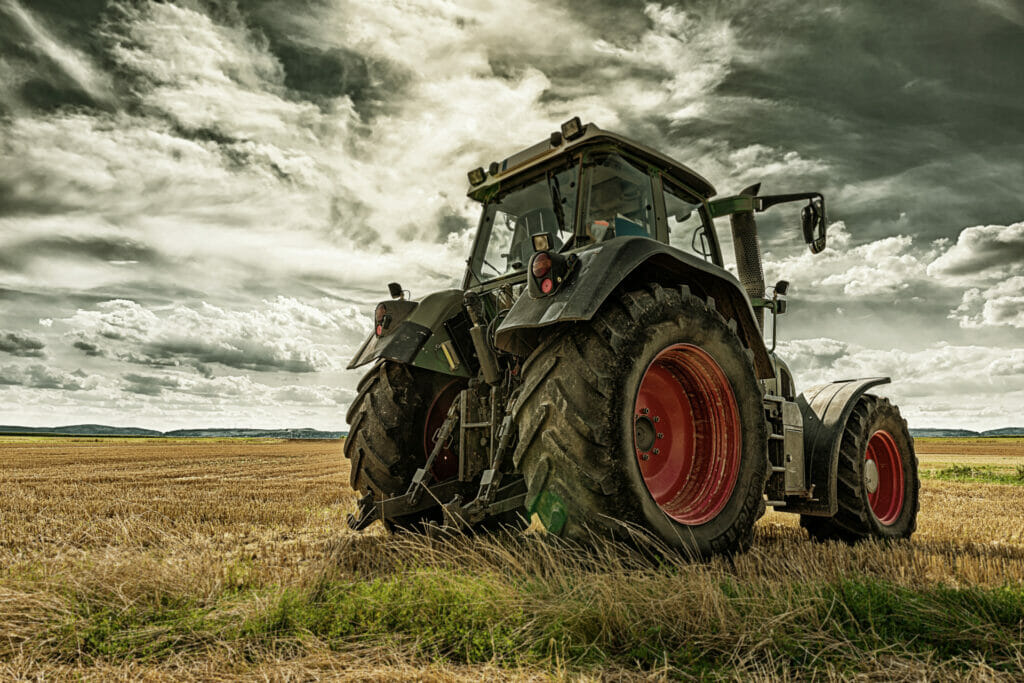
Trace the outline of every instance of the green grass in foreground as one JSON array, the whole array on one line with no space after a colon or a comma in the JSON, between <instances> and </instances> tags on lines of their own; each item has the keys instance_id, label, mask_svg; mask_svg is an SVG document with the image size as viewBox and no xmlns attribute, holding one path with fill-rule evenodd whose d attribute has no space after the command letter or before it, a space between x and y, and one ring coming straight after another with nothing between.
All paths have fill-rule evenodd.
<instances>
[{"instance_id":1,"label":"green grass in foreground","mask_svg":"<svg viewBox=\"0 0 1024 683\"><path fill-rule=\"evenodd\" d=\"M989 465L963 465L957 464L940 469L929 469L921 470L921 476L925 478L962 482L1019 485L1024 486L1024 465L1019 464L1012 468Z\"/></svg>"},{"instance_id":2,"label":"green grass in foreground","mask_svg":"<svg viewBox=\"0 0 1024 683\"><path fill-rule=\"evenodd\" d=\"M391 576L356 580L324 579L308 586L270 591L227 591L205 605L196 600L155 596L123 610L78 594L61 623L44 636L49 657L71 663L84 655L110 661L154 661L224 643L249 653L301 651L303 641L312 639L336 649L370 647L408 651L424 657L458 663L549 666L554 662L574 668L611 667L671 670L684 674L735 673L744 661L769 661L780 672L796 667L806 673L828 665L853 672L866 657L880 655L916 660L983 661L998 671L1014 672L1023 658L1024 588L907 588L867 577L796 585L743 584L728 576L675 593L685 579L676 569L605 578L612 586L595 585L585 577L561 576L551 580L511 576L498 572L451 571L435 567L408 570Z\"/></svg>"}]
</instances>

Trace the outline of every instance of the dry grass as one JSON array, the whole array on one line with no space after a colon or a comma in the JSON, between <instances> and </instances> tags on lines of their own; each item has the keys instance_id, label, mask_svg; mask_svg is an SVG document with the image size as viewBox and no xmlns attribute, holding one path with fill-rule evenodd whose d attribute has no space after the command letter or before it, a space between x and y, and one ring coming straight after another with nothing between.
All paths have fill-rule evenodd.
<instances>
[{"instance_id":1,"label":"dry grass","mask_svg":"<svg viewBox=\"0 0 1024 683\"><path fill-rule=\"evenodd\" d=\"M469 538L389 537L377 531L354 536L343 523L355 500L347 485L347 466L337 442L7 439L0 449L0 676L179 679L503 679L711 675L747 679L786 677L919 679L923 677L1012 678L1024 667L1024 622L1013 623L1024 600L1024 496L1020 487L925 480L918 534L911 544L811 545L790 516L770 512L759 524L755 550L738 558L701 564L605 544L590 552L553 542L538 534ZM1024 459L1024 450L999 457ZM919 446L924 467L930 456Z\"/></svg>"}]
</instances>

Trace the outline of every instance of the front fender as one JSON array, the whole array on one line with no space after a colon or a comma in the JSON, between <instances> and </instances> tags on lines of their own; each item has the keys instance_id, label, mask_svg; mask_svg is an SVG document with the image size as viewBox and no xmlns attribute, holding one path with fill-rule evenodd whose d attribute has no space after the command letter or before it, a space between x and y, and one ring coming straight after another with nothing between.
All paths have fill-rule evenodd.
<instances>
[{"instance_id":1,"label":"front fender","mask_svg":"<svg viewBox=\"0 0 1024 683\"><path fill-rule=\"evenodd\" d=\"M834 517L838 509L837 480L839 450L847 421L856 403L869 388L891 382L889 377L870 378L838 381L809 388L797 397L803 420L804 463L807 482L813 486L811 500L788 498L785 512Z\"/></svg>"},{"instance_id":2,"label":"front fender","mask_svg":"<svg viewBox=\"0 0 1024 683\"><path fill-rule=\"evenodd\" d=\"M415 309L396 325L394 330L378 338L372 331L346 369L354 369L378 359L387 359L457 376L469 376L471 372L465 346L461 340L456 340L448 350L459 356L459 363L455 368L451 368L440 346L452 338L445 324L462 313L463 291L456 288L432 293L418 302Z\"/></svg>"},{"instance_id":3,"label":"front fender","mask_svg":"<svg viewBox=\"0 0 1024 683\"><path fill-rule=\"evenodd\" d=\"M536 346L540 329L562 322L590 320L616 288L628 279L636 280L637 286L645 282L655 282L667 286L689 285L699 287L705 294L714 298L719 312L728 319L736 320L739 334L754 353L757 376L765 380L774 376L772 366L750 302L737 279L727 271L698 257L649 238L636 236L615 238L592 248L577 253L578 261L570 277L553 295L535 298L525 294L519 297L497 330L495 341L499 348L524 357Z\"/></svg>"}]
</instances>

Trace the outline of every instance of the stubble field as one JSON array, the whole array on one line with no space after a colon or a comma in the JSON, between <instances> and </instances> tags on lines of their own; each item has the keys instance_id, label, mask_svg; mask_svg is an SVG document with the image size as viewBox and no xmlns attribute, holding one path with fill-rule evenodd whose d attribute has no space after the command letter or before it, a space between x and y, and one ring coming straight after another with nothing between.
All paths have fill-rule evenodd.
<instances>
[{"instance_id":1,"label":"stubble field","mask_svg":"<svg viewBox=\"0 0 1024 683\"><path fill-rule=\"evenodd\" d=\"M667 677L908 679L943 677L1019 680L1024 667L1024 487L1012 482L1024 461L1024 440L1001 439L975 443L918 439L923 480L918 532L910 544L812 545L791 516L770 511L758 525L754 550L730 561L702 563L605 544L589 551L565 545L533 531L476 538L387 536L376 527L360 535L349 532L343 519L355 504L339 442L30 438L0 437L0 677L197 679L513 679Z\"/></svg>"}]
</instances>

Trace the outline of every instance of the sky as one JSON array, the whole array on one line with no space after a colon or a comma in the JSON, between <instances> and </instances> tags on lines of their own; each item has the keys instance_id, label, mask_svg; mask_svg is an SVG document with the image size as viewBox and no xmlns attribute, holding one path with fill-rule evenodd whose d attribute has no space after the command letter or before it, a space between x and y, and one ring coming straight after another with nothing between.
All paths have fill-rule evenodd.
<instances>
[{"instance_id":1,"label":"sky","mask_svg":"<svg viewBox=\"0 0 1024 683\"><path fill-rule=\"evenodd\" d=\"M791 281L789 312L779 321L780 352L794 370L799 389L834 379L888 375L894 380L882 393L897 401L912 427L997 428L1024 424L1024 5L1014 0L814 2L701 1L677 3L391 0L206 1L0 0L0 424L47 426L90 422L161 429L188 427L307 427L341 430L361 372L344 369L370 328L370 312L396 279L416 297L459 283L479 209L465 197L467 172L543 139L574 115L659 149L708 177L724 197L760 180L763 193L820 190L829 202L829 248L812 256L799 237L799 205L778 207L760 217L767 277Z\"/></svg>"}]
</instances>

